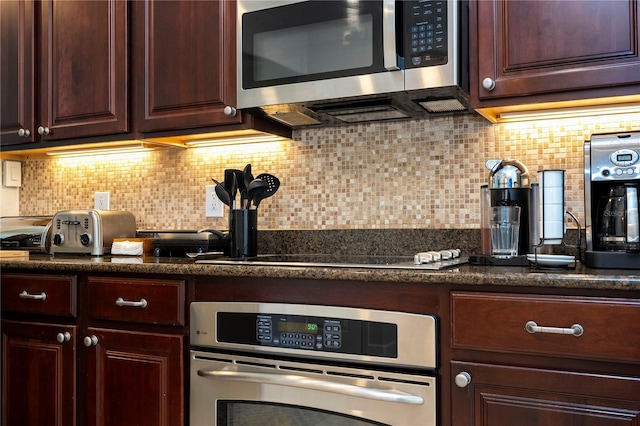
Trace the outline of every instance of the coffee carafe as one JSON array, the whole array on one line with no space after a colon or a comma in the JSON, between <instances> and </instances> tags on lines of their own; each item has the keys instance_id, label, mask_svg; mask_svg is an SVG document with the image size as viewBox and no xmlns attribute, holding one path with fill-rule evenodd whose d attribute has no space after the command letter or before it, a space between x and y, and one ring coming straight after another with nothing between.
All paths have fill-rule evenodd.
<instances>
[{"instance_id":1,"label":"coffee carafe","mask_svg":"<svg viewBox=\"0 0 640 426\"><path fill-rule=\"evenodd\" d=\"M602 268L640 269L640 227L638 210L639 198L638 189L640 185L640 131L629 133L592 135L591 140L585 142L584 148L585 158L585 206L586 238L585 265L589 267Z\"/></svg>"},{"instance_id":2,"label":"coffee carafe","mask_svg":"<svg viewBox=\"0 0 640 426\"><path fill-rule=\"evenodd\" d=\"M638 213L638 184L627 183L623 185L612 186L607 195L600 197L596 218L595 233L595 247L600 250L613 251L640 251L640 243Z\"/></svg>"}]
</instances>

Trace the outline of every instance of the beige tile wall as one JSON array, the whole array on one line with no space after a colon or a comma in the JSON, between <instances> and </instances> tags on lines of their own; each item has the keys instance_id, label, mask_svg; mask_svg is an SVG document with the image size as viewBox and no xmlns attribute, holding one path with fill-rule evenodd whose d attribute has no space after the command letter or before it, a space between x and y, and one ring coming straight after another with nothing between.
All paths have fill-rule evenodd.
<instances>
[{"instance_id":1,"label":"beige tile wall","mask_svg":"<svg viewBox=\"0 0 640 426\"><path fill-rule=\"evenodd\" d=\"M484 167L485 160L493 158L511 158L520 160L533 172L547 168L567 169L566 198L568 206L583 223L583 142L593 133L640 130L640 114L633 114L558 121L494 125L475 115L443 117L420 121L404 121L297 130L292 141L236 147L166 150L143 154L67 159L27 160L23 166L23 185L20 191L20 215L52 214L59 210L93 208L93 194L97 191L111 191L111 209L129 210L135 214L139 228L182 229L217 228L226 230L226 219L206 218L204 208L205 186L211 183L210 176L222 181L224 168L243 168L246 163L252 164L255 175L264 172L273 173L281 179L281 188L274 197L264 200L259 209L259 227L264 230L303 229L406 229L477 228L479 220L479 187L487 180L488 172Z\"/></svg>"}]
</instances>

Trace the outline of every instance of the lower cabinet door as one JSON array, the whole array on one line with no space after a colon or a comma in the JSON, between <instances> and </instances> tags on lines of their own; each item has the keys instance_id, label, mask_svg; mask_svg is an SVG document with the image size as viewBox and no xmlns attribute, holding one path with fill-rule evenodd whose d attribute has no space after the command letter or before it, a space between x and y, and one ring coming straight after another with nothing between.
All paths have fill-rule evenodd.
<instances>
[{"instance_id":1,"label":"lower cabinet door","mask_svg":"<svg viewBox=\"0 0 640 426\"><path fill-rule=\"evenodd\" d=\"M539 426L543 425L616 426L640 425L640 378L534 369L452 361L451 365L452 395L452 424L458 426Z\"/></svg>"},{"instance_id":2,"label":"lower cabinet door","mask_svg":"<svg viewBox=\"0 0 640 426\"><path fill-rule=\"evenodd\" d=\"M124 331L94 328L88 328L83 341L83 350L86 354L87 385L86 424L105 426L165 426L184 425L185 421L184 353L182 336Z\"/></svg>"},{"instance_id":3,"label":"lower cabinet door","mask_svg":"<svg viewBox=\"0 0 640 426\"><path fill-rule=\"evenodd\" d=\"M1 425L6 426L40 426L44 425L65 426L76 426L76 349L76 327L72 326L8 321L2 321L2 414Z\"/></svg>"}]
</instances>

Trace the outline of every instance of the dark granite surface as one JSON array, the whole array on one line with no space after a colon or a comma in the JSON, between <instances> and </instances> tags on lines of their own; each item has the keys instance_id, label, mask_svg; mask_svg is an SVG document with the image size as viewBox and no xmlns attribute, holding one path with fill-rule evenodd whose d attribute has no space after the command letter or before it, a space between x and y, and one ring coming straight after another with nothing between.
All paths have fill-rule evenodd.
<instances>
[{"instance_id":1,"label":"dark granite surface","mask_svg":"<svg viewBox=\"0 0 640 426\"><path fill-rule=\"evenodd\" d=\"M579 263L575 269L545 270L538 270L527 267L506 267L462 265L446 270L417 270L309 267L237 265L215 265L197 264L191 259L147 256L139 257L120 257L104 256L100 257L61 255L31 254L29 260L0 260L0 267L3 272L15 270L118 273L171 274L204 276L244 276L248 277L341 280L376 281L400 283L405 282L419 282L430 284L521 286L618 290L636 291L640 290L640 270L598 270L586 268Z\"/></svg>"}]
</instances>

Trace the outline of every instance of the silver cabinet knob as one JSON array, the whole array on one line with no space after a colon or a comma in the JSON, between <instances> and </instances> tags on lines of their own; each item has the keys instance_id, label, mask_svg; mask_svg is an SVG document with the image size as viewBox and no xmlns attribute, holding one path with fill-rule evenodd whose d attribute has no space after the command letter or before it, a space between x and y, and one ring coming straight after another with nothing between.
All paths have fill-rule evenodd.
<instances>
[{"instance_id":1,"label":"silver cabinet knob","mask_svg":"<svg viewBox=\"0 0 640 426\"><path fill-rule=\"evenodd\" d=\"M494 80L488 77L482 81L482 87L488 91L493 91L496 85L496 84Z\"/></svg>"},{"instance_id":2,"label":"silver cabinet knob","mask_svg":"<svg viewBox=\"0 0 640 426\"><path fill-rule=\"evenodd\" d=\"M86 336L84 339L84 345L87 347L95 346L98 344L98 340L97 336L93 335L91 336Z\"/></svg>"},{"instance_id":3,"label":"silver cabinet knob","mask_svg":"<svg viewBox=\"0 0 640 426\"><path fill-rule=\"evenodd\" d=\"M462 373L457 374L455 378L455 383L458 387L463 388L467 386L471 383L471 377L469 373L465 372L460 372Z\"/></svg>"},{"instance_id":4,"label":"silver cabinet knob","mask_svg":"<svg viewBox=\"0 0 640 426\"><path fill-rule=\"evenodd\" d=\"M29 137L31 133L29 129L22 128L18 130L18 136L23 137Z\"/></svg>"},{"instance_id":5,"label":"silver cabinet knob","mask_svg":"<svg viewBox=\"0 0 640 426\"><path fill-rule=\"evenodd\" d=\"M51 133L50 128L49 128L45 126L39 126L37 132L38 130L38 134L43 135L48 135Z\"/></svg>"},{"instance_id":6,"label":"silver cabinet knob","mask_svg":"<svg viewBox=\"0 0 640 426\"><path fill-rule=\"evenodd\" d=\"M61 332L57 334L56 339L59 343L67 342L70 341L71 337L71 335L69 332L65 331L66 332Z\"/></svg>"},{"instance_id":7,"label":"silver cabinet knob","mask_svg":"<svg viewBox=\"0 0 640 426\"><path fill-rule=\"evenodd\" d=\"M236 116L237 112L236 108L235 108L231 106L226 106L223 111L225 115L232 117Z\"/></svg>"}]
</instances>

